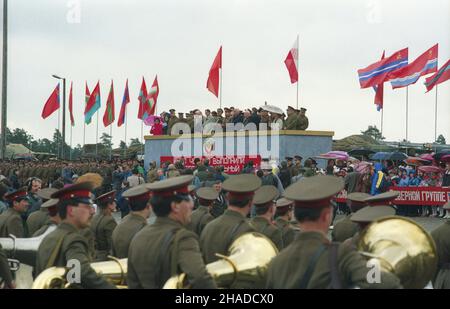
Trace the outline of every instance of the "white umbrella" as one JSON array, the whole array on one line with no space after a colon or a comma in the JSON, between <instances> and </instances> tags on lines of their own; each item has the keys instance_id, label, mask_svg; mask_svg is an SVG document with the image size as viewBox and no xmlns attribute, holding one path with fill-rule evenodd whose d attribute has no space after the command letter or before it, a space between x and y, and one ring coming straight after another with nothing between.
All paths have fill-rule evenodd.
<instances>
[{"instance_id":1,"label":"white umbrella","mask_svg":"<svg viewBox=\"0 0 450 309\"><path fill-rule=\"evenodd\" d=\"M280 108L276 106L270 105L262 105L261 107L262 109L272 113L283 114L283 110Z\"/></svg>"}]
</instances>

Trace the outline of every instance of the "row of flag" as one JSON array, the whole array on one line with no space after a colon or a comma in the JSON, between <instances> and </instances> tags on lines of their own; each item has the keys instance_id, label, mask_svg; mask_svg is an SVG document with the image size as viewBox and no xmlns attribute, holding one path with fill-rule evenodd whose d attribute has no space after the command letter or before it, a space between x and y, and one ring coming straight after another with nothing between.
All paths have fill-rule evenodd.
<instances>
[{"instance_id":1,"label":"row of flag","mask_svg":"<svg viewBox=\"0 0 450 309\"><path fill-rule=\"evenodd\" d=\"M158 81L156 76L151 88L148 92L144 77L143 78L138 98L139 104L138 119L144 120L149 116L155 114L157 100L159 93ZM92 117L101 107L100 90L100 85L98 81L91 94L86 82L85 93L85 108L84 113L85 123L90 125ZM221 45L209 71L206 88L217 97L219 97L220 71L222 68L222 47ZM294 45L290 50L284 62L286 66L292 83L298 82L298 37ZM60 105L60 87L58 82L58 84L44 105L41 116L45 119L58 109ZM111 81L111 85L103 118L103 123L105 127L111 125L115 120L114 95L114 90L113 81ZM125 123L126 106L130 101L128 86L128 79L127 79L123 96L122 103L118 119L118 127ZM71 82L69 94L69 110L71 125L75 125L73 114L73 82Z\"/></svg>"},{"instance_id":2,"label":"row of flag","mask_svg":"<svg viewBox=\"0 0 450 309\"><path fill-rule=\"evenodd\" d=\"M413 62L408 63L408 48L401 49L385 59L384 51L380 60L372 64L365 68L358 70L359 81L361 88L373 87L376 93L375 98L375 102L379 111L383 106L383 86L384 82L390 82L393 89L405 87L416 83L420 77L429 74L436 73L426 79L424 83L428 93L435 86L450 79L450 59L438 70L438 43L417 57Z\"/></svg>"}]
</instances>

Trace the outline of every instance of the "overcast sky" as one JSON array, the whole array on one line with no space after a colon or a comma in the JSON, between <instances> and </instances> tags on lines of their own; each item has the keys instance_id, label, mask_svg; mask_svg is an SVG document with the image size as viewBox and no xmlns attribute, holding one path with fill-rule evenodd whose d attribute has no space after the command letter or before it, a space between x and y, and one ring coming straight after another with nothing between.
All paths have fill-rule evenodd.
<instances>
[{"instance_id":1,"label":"overcast sky","mask_svg":"<svg viewBox=\"0 0 450 309\"><path fill-rule=\"evenodd\" d=\"M300 37L300 106L306 107L311 130L333 130L337 139L358 133L369 125L380 125L380 114L373 103L374 93L372 89L360 89L356 71L378 60L385 49L387 55L408 46L410 62L434 44L439 43L439 68L450 58L450 2L446 0L419 1L415 0L394 1L358 0L345 1L253 0L160 0L80 0L9 0L8 117L8 127L24 128L36 138L51 137L58 122L56 113L44 120L40 116L44 104L57 82L51 75L58 74L74 82L74 109L76 125L73 129L73 145L83 142L83 120L85 80L92 89L100 79L102 104L99 117L99 135L110 130L103 127L102 119L111 80L114 79L117 120L126 78L129 82L131 102L128 106L128 120L127 139L140 136L141 125L137 118L139 88L143 75L149 88L157 73L160 87L157 112L172 108L184 112L197 108L218 108L219 102L205 87L209 69L220 45L223 45L223 105L243 108L263 105L264 101L285 108L296 103L296 87L290 80L283 62L298 33ZM426 94L422 78L409 89L409 139L415 142L431 142L434 136L435 91ZM405 137L405 112L406 88L394 90L386 83L384 101L384 134L388 140L398 141ZM438 86L438 132L450 140L450 82ZM86 127L86 143L95 143L96 116L91 124ZM115 147L124 138L125 130L114 123L113 132ZM70 142L69 116L67 112L66 140Z\"/></svg>"}]
</instances>

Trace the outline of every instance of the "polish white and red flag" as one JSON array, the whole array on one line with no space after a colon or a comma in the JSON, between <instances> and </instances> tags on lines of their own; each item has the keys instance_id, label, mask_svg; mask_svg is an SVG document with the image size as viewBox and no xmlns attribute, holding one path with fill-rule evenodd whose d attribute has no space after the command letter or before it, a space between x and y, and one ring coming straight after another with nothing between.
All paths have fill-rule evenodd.
<instances>
[{"instance_id":1,"label":"polish white and red flag","mask_svg":"<svg viewBox=\"0 0 450 309\"><path fill-rule=\"evenodd\" d=\"M293 46L290 50L284 62L287 68L290 77L291 83L294 83L298 82L298 39L299 41L298 36Z\"/></svg>"}]
</instances>

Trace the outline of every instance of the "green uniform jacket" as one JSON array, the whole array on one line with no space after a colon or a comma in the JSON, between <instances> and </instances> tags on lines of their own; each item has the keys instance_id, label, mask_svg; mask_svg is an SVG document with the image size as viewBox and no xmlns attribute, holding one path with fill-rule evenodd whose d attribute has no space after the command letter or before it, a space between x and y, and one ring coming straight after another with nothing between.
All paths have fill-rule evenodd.
<instances>
[{"instance_id":1,"label":"green uniform jacket","mask_svg":"<svg viewBox=\"0 0 450 309\"><path fill-rule=\"evenodd\" d=\"M32 236L33 237L37 237L45 233L50 226L53 226L58 225L54 222L49 218L48 218L46 222L36 231L34 233Z\"/></svg>"},{"instance_id":2,"label":"green uniform jacket","mask_svg":"<svg viewBox=\"0 0 450 309\"><path fill-rule=\"evenodd\" d=\"M148 170L147 179L147 181L150 183L152 183L158 180L159 178L157 171L157 169L155 168Z\"/></svg>"},{"instance_id":3,"label":"green uniform jacket","mask_svg":"<svg viewBox=\"0 0 450 309\"><path fill-rule=\"evenodd\" d=\"M93 217L90 228L94 234L95 238L95 243L96 261L107 261L107 256L111 254L112 244L112 234L117 225L117 224L113 217L110 215L107 216L101 213L99 213Z\"/></svg>"},{"instance_id":4,"label":"green uniform jacket","mask_svg":"<svg viewBox=\"0 0 450 309\"><path fill-rule=\"evenodd\" d=\"M255 229L255 231L260 233L264 235L272 241L278 249L280 251L282 250L284 246L282 237L282 233L281 230L269 222L264 218L259 216L256 216L249 220L249 225Z\"/></svg>"},{"instance_id":5,"label":"green uniform jacket","mask_svg":"<svg viewBox=\"0 0 450 309\"><path fill-rule=\"evenodd\" d=\"M308 128L309 124L308 118L305 116L300 116L299 114L298 119L298 125L297 129L300 130L306 130Z\"/></svg>"},{"instance_id":6,"label":"green uniform jacket","mask_svg":"<svg viewBox=\"0 0 450 309\"><path fill-rule=\"evenodd\" d=\"M447 221L434 230L432 231L431 235L434 240L435 241L438 255L438 269L437 273L433 282L433 287L436 289L450 289L450 220Z\"/></svg>"},{"instance_id":7,"label":"green uniform jacket","mask_svg":"<svg viewBox=\"0 0 450 309\"><path fill-rule=\"evenodd\" d=\"M272 260L269 266L266 288L285 289L299 288L300 283L312 258L322 244L326 244L326 248L318 258L307 286L308 289L324 289L330 287L331 279L330 257L329 242L327 238L322 234L318 232L306 232L302 231L296 238L293 243ZM381 272L381 283L368 283L367 278L367 273L372 269L366 267L366 260L356 251L351 249L349 246L339 245L337 255L337 269L342 286L342 288L350 288L356 286L362 288L400 288L401 286L397 277L389 273Z\"/></svg>"},{"instance_id":8,"label":"green uniform jacket","mask_svg":"<svg viewBox=\"0 0 450 309\"><path fill-rule=\"evenodd\" d=\"M292 225L287 221L280 217L279 217L275 219L275 225L281 230L284 248L291 244L292 242L295 238L299 231L292 227Z\"/></svg>"},{"instance_id":9,"label":"green uniform jacket","mask_svg":"<svg viewBox=\"0 0 450 309\"><path fill-rule=\"evenodd\" d=\"M63 222L58 226L56 230L47 235L40 244L37 254L36 263L36 274L38 275L47 268L53 266L62 267L66 267L68 261L73 259L79 261L81 269L80 277L81 281L80 285L84 288L94 289L105 288L115 288L115 286L110 283L96 273L90 266L91 260L88 251L88 244L86 240L73 225ZM50 259L55 249L57 253L54 263L51 263ZM59 249L58 251L57 244L60 243Z\"/></svg>"},{"instance_id":10,"label":"green uniform jacket","mask_svg":"<svg viewBox=\"0 0 450 309\"><path fill-rule=\"evenodd\" d=\"M350 214L343 219L337 222L334 226L333 230L331 234L332 238L333 241L342 242L343 242L347 239L353 237L359 230L359 225L356 223L350 220L351 214Z\"/></svg>"},{"instance_id":11,"label":"green uniform jacket","mask_svg":"<svg viewBox=\"0 0 450 309\"><path fill-rule=\"evenodd\" d=\"M227 256L229 247L235 239L245 233L255 231L248 223L245 217L233 210L227 209L223 214L206 225L201 234L200 239L200 246L202 250L205 261L208 264L219 259L215 254L218 253Z\"/></svg>"},{"instance_id":12,"label":"green uniform jacket","mask_svg":"<svg viewBox=\"0 0 450 309\"><path fill-rule=\"evenodd\" d=\"M298 117L295 113L288 116L284 123L285 129L286 130L297 130L298 126L299 126L298 121Z\"/></svg>"},{"instance_id":13,"label":"green uniform jacket","mask_svg":"<svg viewBox=\"0 0 450 309\"><path fill-rule=\"evenodd\" d=\"M0 244L0 277L6 284L10 285L13 280L8 261L6 253L5 253Z\"/></svg>"},{"instance_id":14,"label":"green uniform jacket","mask_svg":"<svg viewBox=\"0 0 450 309\"><path fill-rule=\"evenodd\" d=\"M36 231L42 227L49 219L48 211L44 208L40 208L39 210L32 213L31 213L26 222L28 227L28 231L29 235L34 235Z\"/></svg>"},{"instance_id":15,"label":"green uniform jacket","mask_svg":"<svg viewBox=\"0 0 450 309\"><path fill-rule=\"evenodd\" d=\"M172 135L172 128L175 124L179 122L179 118L175 116L174 116L170 118L168 122L168 127L167 131L168 135ZM174 132L176 136L177 134L178 136L178 132Z\"/></svg>"},{"instance_id":16,"label":"green uniform jacket","mask_svg":"<svg viewBox=\"0 0 450 309\"><path fill-rule=\"evenodd\" d=\"M0 237L7 237L11 234L18 238L25 238L25 231L20 213L12 208L10 208L0 215Z\"/></svg>"},{"instance_id":17,"label":"green uniform jacket","mask_svg":"<svg viewBox=\"0 0 450 309\"><path fill-rule=\"evenodd\" d=\"M198 238L196 234L186 229L179 223L167 217L157 217L155 223L144 228L133 238L129 249L127 282L129 288L146 288L151 289L162 288L167 280L176 274L185 273L190 286L194 288L216 288L215 284L212 278L206 269L201 253L198 242Z\"/></svg>"},{"instance_id":18,"label":"green uniform jacket","mask_svg":"<svg viewBox=\"0 0 450 309\"><path fill-rule=\"evenodd\" d=\"M95 252L95 236L93 232L91 231L90 227L88 227L79 231L79 232L86 240L88 244L88 252L91 258L91 260L95 260L96 255Z\"/></svg>"},{"instance_id":19,"label":"green uniform jacket","mask_svg":"<svg viewBox=\"0 0 450 309\"><path fill-rule=\"evenodd\" d=\"M114 230L112 234L112 255L120 259L128 257L128 252L130 244L133 238L141 229L145 227L147 223L146 219L139 215L132 213L130 213L122 219L122 220L119 224Z\"/></svg>"},{"instance_id":20,"label":"green uniform jacket","mask_svg":"<svg viewBox=\"0 0 450 309\"><path fill-rule=\"evenodd\" d=\"M206 206L199 205L199 206L196 210L192 212L191 221L189 225L188 224L188 229L194 232L199 236L203 230L206 225L213 220L214 220L214 217L210 214L209 210L210 209Z\"/></svg>"}]
</instances>

